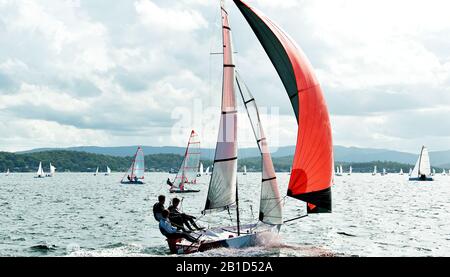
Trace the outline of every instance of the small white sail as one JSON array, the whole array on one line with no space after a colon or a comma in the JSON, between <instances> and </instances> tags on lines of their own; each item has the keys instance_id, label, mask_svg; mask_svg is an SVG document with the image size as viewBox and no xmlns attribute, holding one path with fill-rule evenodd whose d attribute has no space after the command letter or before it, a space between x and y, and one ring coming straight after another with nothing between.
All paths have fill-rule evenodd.
<instances>
[{"instance_id":1,"label":"small white sail","mask_svg":"<svg viewBox=\"0 0 450 277\"><path fill-rule=\"evenodd\" d=\"M10 175L10 171L9 168L8 168L5 175L8 176Z\"/></svg>"},{"instance_id":2,"label":"small white sail","mask_svg":"<svg viewBox=\"0 0 450 277\"><path fill-rule=\"evenodd\" d=\"M247 168L245 164L244 167L243 175L247 175Z\"/></svg>"},{"instance_id":3,"label":"small white sail","mask_svg":"<svg viewBox=\"0 0 450 277\"><path fill-rule=\"evenodd\" d=\"M431 176L435 176L436 175L436 171L433 167L432 171Z\"/></svg>"},{"instance_id":4,"label":"small white sail","mask_svg":"<svg viewBox=\"0 0 450 277\"><path fill-rule=\"evenodd\" d=\"M206 167L208 168L206 169L205 174L206 176L210 175L210 167Z\"/></svg>"},{"instance_id":5,"label":"small white sail","mask_svg":"<svg viewBox=\"0 0 450 277\"><path fill-rule=\"evenodd\" d=\"M443 169L442 176L446 176L446 173L445 169Z\"/></svg>"},{"instance_id":6,"label":"small white sail","mask_svg":"<svg viewBox=\"0 0 450 277\"><path fill-rule=\"evenodd\" d=\"M40 162L38 170L36 174L36 177L39 178L43 178L45 177L45 173L42 167L42 162Z\"/></svg>"},{"instance_id":7,"label":"small white sail","mask_svg":"<svg viewBox=\"0 0 450 277\"><path fill-rule=\"evenodd\" d=\"M387 175L387 172L385 168L383 168L382 176L383 174L383 176Z\"/></svg>"},{"instance_id":8,"label":"small white sail","mask_svg":"<svg viewBox=\"0 0 450 277\"><path fill-rule=\"evenodd\" d=\"M205 174L204 170L204 166L203 163L200 163L199 173L198 171L197 177L201 177Z\"/></svg>"},{"instance_id":9,"label":"small white sail","mask_svg":"<svg viewBox=\"0 0 450 277\"><path fill-rule=\"evenodd\" d=\"M111 169L109 167L108 165L106 171L105 176L109 176L111 173Z\"/></svg>"},{"instance_id":10,"label":"small white sail","mask_svg":"<svg viewBox=\"0 0 450 277\"><path fill-rule=\"evenodd\" d=\"M401 168L399 175L400 173L400 175L404 175L403 169Z\"/></svg>"},{"instance_id":11,"label":"small white sail","mask_svg":"<svg viewBox=\"0 0 450 277\"><path fill-rule=\"evenodd\" d=\"M97 176L99 173L99 167L97 167L96 172L95 171L94 176Z\"/></svg>"},{"instance_id":12,"label":"small white sail","mask_svg":"<svg viewBox=\"0 0 450 277\"><path fill-rule=\"evenodd\" d=\"M372 174L373 176L377 175L377 167L375 164L374 169L374 170Z\"/></svg>"},{"instance_id":13,"label":"small white sail","mask_svg":"<svg viewBox=\"0 0 450 277\"><path fill-rule=\"evenodd\" d=\"M56 167L54 166L50 163L50 171L48 177L53 177L55 175L56 171Z\"/></svg>"},{"instance_id":14,"label":"small white sail","mask_svg":"<svg viewBox=\"0 0 450 277\"><path fill-rule=\"evenodd\" d=\"M423 146L418 159L414 168L411 173L410 178L412 180L420 179L421 180L425 180L430 179L429 177L431 174L431 168L428 150L425 146Z\"/></svg>"},{"instance_id":15,"label":"small white sail","mask_svg":"<svg viewBox=\"0 0 450 277\"><path fill-rule=\"evenodd\" d=\"M411 176L412 172L412 168L410 168L409 171L408 175Z\"/></svg>"},{"instance_id":16,"label":"small white sail","mask_svg":"<svg viewBox=\"0 0 450 277\"><path fill-rule=\"evenodd\" d=\"M348 174L349 176L352 175L352 166L351 167L350 165Z\"/></svg>"}]
</instances>

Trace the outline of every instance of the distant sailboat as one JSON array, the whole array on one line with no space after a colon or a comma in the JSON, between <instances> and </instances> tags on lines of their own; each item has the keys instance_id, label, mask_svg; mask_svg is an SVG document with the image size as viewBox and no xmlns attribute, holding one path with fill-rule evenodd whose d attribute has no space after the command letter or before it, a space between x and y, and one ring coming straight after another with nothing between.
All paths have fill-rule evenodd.
<instances>
[{"instance_id":1,"label":"distant sailboat","mask_svg":"<svg viewBox=\"0 0 450 277\"><path fill-rule=\"evenodd\" d=\"M404 175L404 174L402 167L399 173L399 175Z\"/></svg>"},{"instance_id":2,"label":"distant sailboat","mask_svg":"<svg viewBox=\"0 0 450 277\"><path fill-rule=\"evenodd\" d=\"M410 168L409 171L408 176L411 176L412 172L412 168Z\"/></svg>"},{"instance_id":3,"label":"distant sailboat","mask_svg":"<svg viewBox=\"0 0 450 277\"><path fill-rule=\"evenodd\" d=\"M105 176L109 176L111 173L111 168L110 170L109 166L107 166Z\"/></svg>"},{"instance_id":4,"label":"distant sailboat","mask_svg":"<svg viewBox=\"0 0 450 277\"><path fill-rule=\"evenodd\" d=\"M170 193L195 193L200 191L198 190L190 190L185 188L185 184L195 184L199 166L201 153L200 152L200 141L197 133L193 130L191 133L183 161L170 189Z\"/></svg>"},{"instance_id":5,"label":"distant sailboat","mask_svg":"<svg viewBox=\"0 0 450 277\"><path fill-rule=\"evenodd\" d=\"M374 172L373 170L372 176L378 175L377 174L377 167L375 164L374 168Z\"/></svg>"},{"instance_id":6,"label":"distant sailboat","mask_svg":"<svg viewBox=\"0 0 450 277\"><path fill-rule=\"evenodd\" d=\"M349 176L352 175L352 166L351 167L350 165L348 174Z\"/></svg>"},{"instance_id":7,"label":"distant sailboat","mask_svg":"<svg viewBox=\"0 0 450 277\"><path fill-rule=\"evenodd\" d=\"M336 170L335 176L342 176L343 174L342 170L343 172L343 170L342 166L338 166L337 165Z\"/></svg>"},{"instance_id":8,"label":"distant sailboat","mask_svg":"<svg viewBox=\"0 0 450 277\"><path fill-rule=\"evenodd\" d=\"M10 171L9 168L8 168L5 174L5 176L9 176L10 175Z\"/></svg>"},{"instance_id":9,"label":"distant sailboat","mask_svg":"<svg viewBox=\"0 0 450 277\"><path fill-rule=\"evenodd\" d=\"M205 175L208 176L210 175L210 167L207 167L206 172L205 170Z\"/></svg>"},{"instance_id":10,"label":"distant sailboat","mask_svg":"<svg viewBox=\"0 0 450 277\"><path fill-rule=\"evenodd\" d=\"M48 177L54 177L54 176L56 172L56 167L54 167L50 162L50 167L49 165L50 170L49 174L45 175Z\"/></svg>"},{"instance_id":11,"label":"distant sailboat","mask_svg":"<svg viewBox=\"0 0 450 277\"><path fill-rule=\"evenodd\" d=\"M199 173L198 171L197 177L201 177L205 174L204 170L204 166L203 163L200 163Z\"/></svg>"},{"instance_id":12,"label":"distant sailboat","mask_svg":"<svg viewBox=\"0 0 450 277\"><path fill-rule=\"evenodd\" d=\"M141 180L144 180L145 168L145 159L143 151L144 150L140 147L139 146L134 157L131 165L129 169L121 181L122 184L143 184L145 183Z\"/></svg>"},{"instance_id":13,"label":"distant sailboat","mask_svg":"<svg viewBox=\"0 0 450 277\"><path fill-rule=\"evenodd\" d=\"M424 146L423 146L419 155L419 157L409 179L411 181L433 181L433 178L430 177L431 173L431 169L429 156L428 149Z\"/></svg>"},{"instance_id":14,"label":"distant sailboat","mask_svg":"<svg viewBox=\"0 0 450 277\"><path fill-rule=\"evenodd\" d=\"M431 176L435 176L436 175L436 171L433 167L432 171Z\"/></svg>"},{"instance_id":15,"label":"distant sailboat","mask_svg":"<svg viewBox=\"0 0 450 277\"><path fill-rule=\"evenodd\" d=\"M98 176L99 172L99 167L97 167L96 169L96 173L95 171L94 176Z\"/></svg>"},{"instance_id":16,"label":"distant sailboat","mask_svg":"<svg viewBox=\"0 0 450 277\"><path fill-rule=\"evenodd\" d=\"M383 168L382 175L383 176L387 175L387 172L385 168Z\"/></svg>"},{"instance_id":17,"label":"distant sailboat","mask_svg":"<svg viewBox=\"0 0 450 277\"><path fill-rule=\"evenodd\" d=\"M36 174L36 178L45 178L45 176L46 176L44 171L42 167L42 161L41 163L40 161L38 170Z\"/></svg>"},{"instance_id":18,"label":"distant sailboat","mask_svg":"<svg viewBox=\"0 0 450 277\"><path fill-rule=\"evenodd\" d=\"M243 175L247 175L247 169L246 164L245 166L244 164Z\"/></svg>"},{"instance_id":19,"label":"distant sailboat","mask_svg":"<svg viewBox=\"0 0 450 277\"><path fill-rule=\"evenodd\" d=\"M446 173L445 169L443 169L442 176L446 176Z\"/></svg>"}]
</instances>

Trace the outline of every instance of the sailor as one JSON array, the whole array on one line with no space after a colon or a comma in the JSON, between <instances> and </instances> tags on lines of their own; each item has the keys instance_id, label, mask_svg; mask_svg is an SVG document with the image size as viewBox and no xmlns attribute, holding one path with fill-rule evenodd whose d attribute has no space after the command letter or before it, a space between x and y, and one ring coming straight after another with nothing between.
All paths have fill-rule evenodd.
<instances>
[{"instance_id":1,"label":"sailor","mask_svg":"<svg viewBox=\"0 0 450 277\"><path fill-rule=\"evenodd\" d=\"M171 182L170 178L168 178L166 183L168 183L166 184L170 186L173 187L173 183Z\"/></svg>"},{"instance_id":2,"label":"sailor","mask_svg":"<svg viewBox=\"0 0 450 277\"><path fill-rule=\"evenodd\" d=\"M127 177L127 178L130 182L131 180L131 178L129 174Z\"/></svg>"},{"instance_id":3,"label":"sailor","mask_svg":"<svg viewBox=\"0 0 450 277\"><path fill-rule=\"evenodd\" d=\"M172 199L172 204L168 209L170 213L170 217L169 218L172 224L182 230L184 230L184 224L190 231L194 231L194 230L191 226L191 225L197 230L202 230L205 228L199 227L198 227L195 221L196 217L182 213L178 210L178 207L180 203L180 199L176 198Z\"/></svg>"},{"instance_id":4,"label":"sailor","mask_svg":"<svg viewBox=\"0 0 450 277\"><path fill-rule=\"evenodd\" d=\"M153 213L154 217L157 222L161 222L160 221L163 217L162 218L162 213L165 209L164 205L165 203L165 197L164 195L160 195L158 198L158 202L154 204L153 209Z\"/></svg>"},{"instance_id":5,"label":"sailor","mask_svg":"<svg viewBox=\"0 0 450 277\"><path fill-rule=\"evenodd\" d=\"M173 227L169 221L168 219L170 214L171 213L167 210L162 211L162 218L159 223L159 228L161 232L161 233L169 239L179 239L183 238L193 243L197 242L199 240L186 233L187 232L178 231L177 228Z\"/></svg>"}]
</instances>

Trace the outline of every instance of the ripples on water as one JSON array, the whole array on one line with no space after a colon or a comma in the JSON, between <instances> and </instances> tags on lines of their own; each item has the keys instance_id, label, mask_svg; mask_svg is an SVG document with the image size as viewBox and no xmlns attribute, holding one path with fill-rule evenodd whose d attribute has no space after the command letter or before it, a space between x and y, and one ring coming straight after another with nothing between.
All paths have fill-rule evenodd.
<instances>
[{"instance_id":1,"label":"ripples on water","mask_svg":"<svg viewBox=\"0 0 450 277\"><path fill-rule=\"evenodd\" d=\"M168 255L167 245L160 233L151 213L152 206L159 194L166 194L170 199L165 182L169 174L151 173L146 176L147 184L138 186L119 185L121 174L94 177L90 174L59 174L53 178L34 179L32 174L14 174L0 177L0 256L153 256ZM351 176L336 177L336 184L333 189L333 213L312 216L284 225L280 235L264 238L265 242L260 246L241 250L223 249L194 254L194 256L408 256L450 256L450 176L436 176L436 181L423 183L408 182L405 176L393 175L373 177L369 174L355 174ZM241 212L243 222L253 222L257 217L260 174L250 173L246 176L240 175ZM206 198L208 177L202 177L198 186L202 193L179 195L184 198L182 207L185 212L199 216ZM295 218L305 212L304 203L291 199L285 199L285 219ZM222 213L199 220L203 226L214 226L235 218L233 214ZM289 176L285 174L278 174L281 191L285 192Z\"/></svg>"}]
</instances>

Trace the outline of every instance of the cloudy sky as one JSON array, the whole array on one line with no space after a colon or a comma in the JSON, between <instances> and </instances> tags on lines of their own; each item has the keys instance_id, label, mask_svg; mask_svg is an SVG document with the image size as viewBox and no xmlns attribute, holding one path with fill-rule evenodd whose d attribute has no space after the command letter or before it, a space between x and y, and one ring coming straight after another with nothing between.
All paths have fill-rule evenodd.
<instances>
[{"instance_id":1,"label":"cloudy sky","mask_svg":"<svg viewBox=\"0 0 450 277\"><path fill-rule=\"evenodd\" d=\"M213 147L216 139L221 91L221 57L209 53L221 50L219 1L203 0L32 0L0 0L0 151L14 151L40 147L61 147L87 145L110 146L133 145L185 145L190 128L198 129L205 147ZM331 114L335 145L386 148L415 152L425 143L432 150L450 150L450 20L448 14L450 3L444 0L415 1L307 0L247 0L286 30L301 46L315 68L325 92ZM232 2L226 1L231 16L238 69L255 96L265 115L263 119L272 147L294 144L296 131L293 113L279 78L252 32ZM242 146L255 146L244 112L240 118L240 141Z\"/></svg>"}]
</instances>

